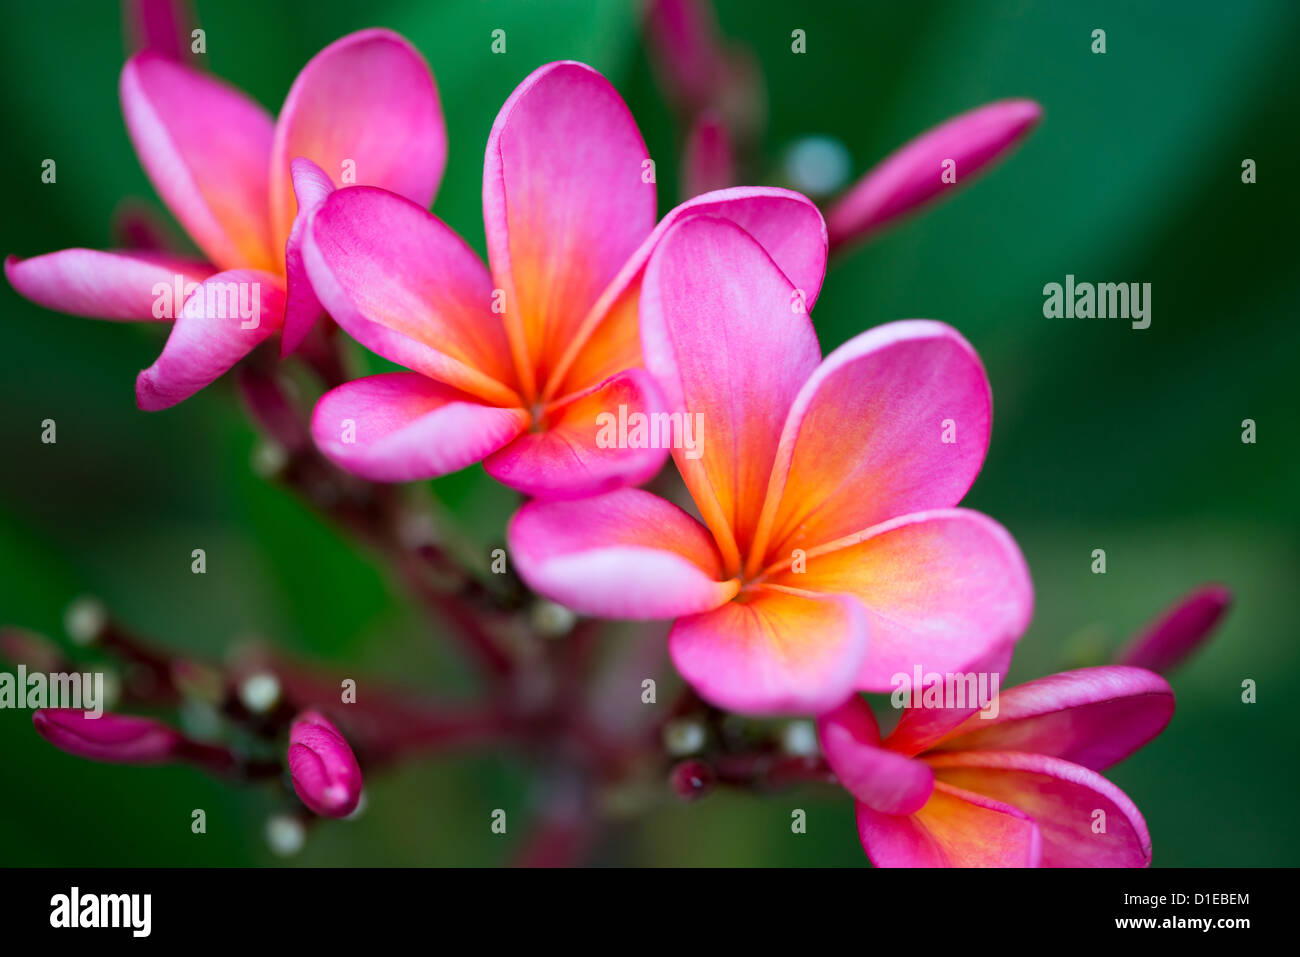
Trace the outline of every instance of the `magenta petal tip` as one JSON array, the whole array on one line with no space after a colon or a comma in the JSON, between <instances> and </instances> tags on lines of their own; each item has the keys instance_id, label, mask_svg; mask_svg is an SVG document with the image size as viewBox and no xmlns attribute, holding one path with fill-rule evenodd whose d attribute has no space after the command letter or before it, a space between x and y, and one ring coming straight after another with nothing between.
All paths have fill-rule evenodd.
<instances>
[{"instance_id":1,"label":"magenta petal tip","mask_svg":"<svg viewBox=\"0 0 1300 957\"><path fill-rule=\"evenodd\" d=\"M335 726L319 712L309 711L300 715L292 724L287 759L295 791L307 807L321 816L339 818L351 814L359 803L362 790L362 774L352 749Z\"/></svg>"},{"instance_id":2,"label":"magenta petal tip","mask_svg":"<svg viewBox=\"0 0 1300 957\"><path fill-rule=\"evenodd\" d=\"M1181 664L1203 644L1231 605L1233 593L1223 585L1206 585L1188 594L1135 637L1116 656L1115 663L1143 668L1163 674Z\"/></svg>"},{"instance_id":3,"label":"magenta petal tip","mask_svg":"<svg viewBox=\"0 0 1300 957\"><path fill-rule=\"evenodd\" d=\"M39 709L33 713L33 724L38 734L55 747L76 756L102 762L128 764L149 764L165 762L175 756L183 740L179 732L151 719L107 713L96 716L83 710L69 709Z\"/></svg>"}]
</instances>

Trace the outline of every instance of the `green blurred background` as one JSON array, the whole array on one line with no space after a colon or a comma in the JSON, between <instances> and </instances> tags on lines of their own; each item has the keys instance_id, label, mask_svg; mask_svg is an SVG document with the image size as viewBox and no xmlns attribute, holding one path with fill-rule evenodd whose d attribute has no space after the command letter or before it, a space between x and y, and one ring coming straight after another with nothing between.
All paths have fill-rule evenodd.
<instances>
[{"instance_id":1,"label":"green blurred background","mask_svg":"<svg viewBox=\"0 0 1300 957\"><path fill-rule=\"evenodd\" d=\"M775 169L788 142L815 133L842 140L858 173L908 138L962 109L1012 94L1040 100L1047 118L1021 150L984 180L834 265L814 316L824 349L891 318L932 317L955 324L983 355L997 411L990 457L967 503L1000 519L1022 544L1036 583L1037 613L1011 672L1016 681L1099 658L1193 585L1221 580L1237 601L1214 643L1173 678L1179 708L1167 732L1111 774L1146 814L1158 865L1292 865L1300 862L1295 796L1300 780L1289 698L1300 667L1296 604L1300 551L1297 238L1300 87L1295 69L1300 6L1290 1L1079 4L1047 2L835 3L718 0L723 33L757 53L769 88L766 158ZM63 639L61 613L73 596L92 592L131 625L177 649L218 655L249 636L344 674L400 676L410 687L456 693L465 677L429 639L412 605L356 550L288 495L249 471L255 435L228 387L213 387L173 410L147 415L134 408L133 377L158 354L162 330L57 316L23 301L5 284L0 292L0 619ZM452 149L434 210L483 251L480 197L483 145L498 107L525 74L549 59L580 58L604 72L626 97L659 164L661 212L674 204L680 132L653 79L634 3L569 0L317 0L282 3L198 3L209 67L276 111L299 68L323 45L354 29L381 24L405 33L428 58L440 86ZM29 255L75 245L107 247L113 211L131 195L158 205L126 138L116 93L124 46L118 6L102 0L5 5L0 33L6 195L2 252ZM70 758L37 739L27 712L0 710L0 865L275 863L261 838L270 792L229 788L187 769L121 769ZM531 778L516 762L488 755L422 762L368 782L369 812L357 821L318 828L296 864L490 864L508 859L525 830L491 836L487 808L527 806ZM668 805L628 831L603 861L692 865L863 864L848 799L830 792L799 792L773 799L719 793L696 805ZM1069 273L1081 280L1152 282L1152 327L1137 332L1122 320L1044 319L1042 286ZM486 540L500 535L511 500L477 469L431 484L462 526ZM790 834L790 807L809 810L808 834ZM190 809L207 810L208 834L190 834ZM190 550L207 549L207 575L190 574ZM40 183L43 158L58 160L58 185ZM791 29L807 30L808 54L790 53ZM39 443L42 419L57 420L57 445ZM1240 703L1242 679L1258 681L1258 704ZM508 54L489 53L494 28L507 30ZM1095 547L1107 549L1108 574L1089 572ZM1257 420L1258 444L1240 442L1242 419ZM1107 54L1090 53L1092 29L1107 30ZM1258 183L1241 183L1242 159L1258 163Z\"/></svg>"}]
</instances>

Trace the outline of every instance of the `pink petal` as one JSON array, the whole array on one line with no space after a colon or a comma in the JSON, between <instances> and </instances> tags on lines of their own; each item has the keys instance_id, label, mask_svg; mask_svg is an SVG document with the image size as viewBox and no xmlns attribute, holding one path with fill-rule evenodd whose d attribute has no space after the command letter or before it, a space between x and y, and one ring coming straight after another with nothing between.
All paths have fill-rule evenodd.
<instances>
[{"instance_id":1,"label":"pink petal","mask_svg":"<svg viewBox=\"0 0 1300 957\"><path fill-rule=\"evenodd\" d=\"M953 118L913 140L882 161L857 182L833 207L827 217L832 248L859 240L943 193L964 183L1012 149L1037 124L1043 109L1032 100L1010 99L987 104ZM943 183L944 161L955 160L956 183Z\"/></svg>"},{"instance_id":2,"label":"pink petal","mask_svg":"<svg viewBox=\"0 0 1300 957\"><path fill-rule=\"evenodd\" d=\"M427 209L437 191L446 161L447 139L438 92L429 67L418 51L401 36L387 29L367 29L344 36L317 53L296 77L276 123L270 170L270 204L276 248L283 248L297 209L291 189L290 161L301 156L320 166L334 183L379 186L403 196Z\"/></svg>"},{"instance_id":3,"label":"pink petal","mask_svg":"<svg viewBox=\"0 0 1300 957\"><path fill-rule=\"evenodd\" d=\"M127 0L124 4L124 20L128 35L129 52L149 50L173 60L184 60L190 55L191 29L195 22L192 5L184 0Z\"/></svg>"},{"instance_id":4,"label":"pink petal","mask_svg":"<svg viewBox=\"0 0 1300 957\"><path fill-rule=\"evenodd\" d=\"M737 566L751 541L765 495L781 429L796 395L819 361L819 348L808 314L801 310L791 282L752 236L732 222L701 216L684 220L663 238L647 269L641 300L642 343L647 369L659 379L670 408L694 415L704 424L702 456L691 459L678 449L673 454L687 485L729 563Z\"/></svg>"},{"instance_id":5,"label":"pink petal","mask_svg":"<svg viewBox=\"0 0 1300 957\"><path fill-rule=\"evenodd\" d=\"M483 200L489 257L496 285L506 291L506 324L526 395L536 391L596 299L655 225L656 187L643 179L643 163L651 158L627 106L606 79L590 67L572 61L544 65L528 76L502 106L489 137L484 168Z\"/></svg>"},{"instance_id":6,"label":"pink petal","mask_svg":"<svg viewBox=\"0 0 1300 957\"><path fill-rule=\"evenodd\" d=\"M511 555L522 578L533 590L580 613L622 619L664 619L716 608L736 594L739 582L722 580L722 570L717 551L706 530L682 510L655 495L636 489L624 489L584 500L533 502L522 507L511 520L507 533Z\"/></svg>"},{"instance_id":7,"label":"pink petal","mask_svg":"<svg viewBox=\"0 0 1300 957\"><path fill-rule=\"evenodd\" d=\"M313 289L303 260L302 245L316 211L334 190L333 182L317 165L307 159L297 158L291 164L298 211L286 244L286 273L287 295L285 324L282 335L281 356L287 356L299 347L323 312L323 308Z\"/></svg>"},{"instance_id":8,"label":"pink petal","mask_svg":"<svg viewBox=\"0 0 1300 957\"><path fill-rule=\"evenodd\" d=\"M416 373L387 373L354 380L327 392L319 401L312 416L312 433L319 450L341 467L370 481L401 482L426 479L456 471L481 460L516 437L528 424L528 413L520 408L503 408L484 405L477 398Z\"/></svg>"},{"instance_id":9,"label":"pink petal","mask_svg":"<svg viewBox=\"0 0 1300 957\"><path fill-rule=\"evenodd\" d=\"M916 755L943 739L970 716L980 709L978 700L966 707L905 707L899 720L884 742L886 748L908 755ZM997 688L1001 688L1011 661L1015 645L1013 641L993 647L985 654L954 671L963 674L988 675L988 688L992 689L993 676L997 677Z\"/></svg>"},{"instance_id":10,"label":"pink petal","mask_svg":"<svg viewBox=\"0 0 1300 957\"><path fill-rule=\"evenodd\" d=\"M860 839L869 858L876 867L1037 867L1042 859L1042 843L1039 827L1026 813L1011 805L936 780L930 799L920 811L909 816L895 816L874 810L864 803L857 803L857 820Z\"/></svg>"},{"instance_id":11,"label":"pink petal","mask_svg":"<svg viewBox=\"0 0 1300 957\"><path fill-rule=\"evenodd\" d=\"M772 527L759 539L778 557L823 544L900 515L956 505L970 488L984 460L991 428L991 392L982 365L970 344L952 327L925 319L888 323L855 337L828 356L802 387L786 420L765 506L765 519Z\"/></svg>"},{"instance_id":12,"label":"pink petal","mask_svg":"<svg viewBox=\"0 0 1300 957\"><path fill-rule=\"evenodd\" d=\"M988 517L962 508L916 513L878 525L822 549L807 551L805 572L790 558L770 578L779 584L822 592L853 595L865 606L870 624L869 652L857 686L860 690L887 691L894 687L893 675L912 675L915 665L927 672L954 672L1022 634L1032 614L1032 587L1022 554L1006 530Z\"/></svg>"},{"instance_id":13,"label":"pink petal","mask_svg":"<svg viewBox=\"0 0 1300 957\"><path fill-rule=\"evenodd\" d=\"M631 368L583 394L566 400L531 431L524 433L485 461L485 469L493 478L529 496L540 498L578 498L607 492L625 485L638 485L655 475L667 460L670 445L663 442L664 435L640 437L633 431L639 416L649 422L652 414L666 419L662 396L653 379L644 371ZM631 423L620 437L618 422Z\"/></svg>"},{"instance_id":14,"label":"pink petal","mask_svg":"<svg viewBox=\"0 0 1300 957\"><path fill-rule=\"evenodd\" d=\"M823 753L842 786L857 799L877 811L895 815L907 815L919 810L930 798L934 782L933 772L926 764L881 747L878 726L870 707L860 696L852 695L840 706L818 718L817 727Z\"/></svg>"},{"instance_id":15,"label":"pink petal","mask_svg":"<svg viewBox=\"0 0 1300 957\"><path fill-rule=\"evenodd\" d=\"M817 206L800 194L784 189L761 187L737 187L698 196L676 207L665 216L618 273L589 312L551 377L548 389L559 394L585 388L630 365L640 364L641 354L637 325L639 292L648 261L662 240L676 224L691 218L706 216L728 220L738 225L758 241L803 296L807 310L811 310L819 294L826 267L827 250L825 226ZM555 382L564 383L558 390L553 389Z\"/></svg>"},{"instance_id":16,"label":"pink petal","mask_svg":"<svg viewBox=\"0 0 1300 957\"><path fill-rule=\"evenodd\" d=\"M724 123L717 114L709 111L699 115L691 126L684 149L682 180L682 194L688 198L712 191L726 189L735 183L735 164L730 136Z\"/></svg>"},{"instance_id":17,"label":"pink petal","mask_svg":"<svg viewBox=\"0 0 1300 957\"><path fill-rule=\"evenodd\" d=\"M1151 842L1144 819L1132 801L1119 789L1093 771L1054 757L1026 753L974 751L927 755L925 759L934 769L938 782L973 791L1016 807L1034 818L1042 834L1042 865L1050 867L1146 867L1151 861Z\"/></svg>"},{"instance_id":18,"label":"pink petal","mask_svg":"<svg viewBox=\"0 0 1300 957\"><path fill-rule=\"evenodd\" d=\"M351 187L335 191L316 209L302 242L303 259L315 294L334 320L362 344L386 358L495 404L516 406L520 400L511 387L514 377L500 316L492 314L493 282L478 257L446 224L412 202L393 193L370 187Z\"/></svg>"},{"instance_id":19,"label":"pink petal","mask_svg":"<svg viewBox=\"0 0 1300 957\"><path fill-rule=\"evenodd\" d=\"M177 310L163 307L174 299L178 277L182 291L186 285L202 281L214 273L212 267L200 262L146 252L111 252L74 248L25 259L10 255L5 262L5 276L18 293L47 309L85 317L118 320L171 320Z\"/></svg>"},{"instance_id":20,"label":"pink petal","mask_svg":"<svg viewBox=\"0 0 1300 957\"><path fill-rule=\"evenodd\" d=\"M1052 675L1001 692L996 718L973 714L934 747L936 751L1022 751L1053 756L1097 771L1121 761L1160 733L1171 719L1174 709L1173 691L1162 677L1142 669L1108 665Z\"/></svg>"},{"instance_id":21,"label":"pink petal","mask_svg":"<svg viewBox=\"0 0 1300 957\"><path fill-rule=\"evenodd\" d=\"M669 636L669 649L677 669L704 699L720 708L750 714L820 713L839 705L851 692L866 649L867 621L858 602L844 596L803 593L763 586L712 611L677 620Z\"/></svg>"},{"instance_id":22,"label":"pink petal","mask_svg":"<svg viewBox=\"0 0 1300 957\"><path fill-rule=\"evenodd\" d=\"M246 268L282 272L283 248L272 245L267 203L269 162L273 129L269 115L241 92L205 74L150 51L134 55L123 68L120 91L127 128L141 162L156 190L210 260L222 269Z\"/></svg>"},{"instance_id":23,"label":"pink petal","mask_svg":"<svg viewBox=\"0 0 1300 957\"><path fill-rule=\"evenodd\" d=\"M232 270L213 275L186 299L162 352L153 365L139 374L136 385L137 403L142 410L151 411L167 408L191 396L220 377L282 325L284 310L284 290L279 276L254 270Z\"/></svg>"},{"instance_id":24,"label":"pink petal","mask_svg":"<svg viewBox=\"0 0 1300 957\"><path fill-rule=\"evenodd\" d=\"M1213 585L1200 588L1186 596L1138 635L1117 655L1117 663L1144 668L1161 673L1166 673L1179 665L1198 649L1211 634L1232 601L1232 592L1224 586Z\"/></svg>"}]
</instances>

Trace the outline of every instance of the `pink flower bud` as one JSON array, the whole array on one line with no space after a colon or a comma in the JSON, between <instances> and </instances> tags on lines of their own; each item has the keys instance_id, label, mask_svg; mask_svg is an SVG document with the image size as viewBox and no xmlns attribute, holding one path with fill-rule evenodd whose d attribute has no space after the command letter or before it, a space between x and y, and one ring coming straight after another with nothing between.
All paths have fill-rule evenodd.
<instances>
[{"instance_id":1,"label":"pink flower bud","mask_svg":"<svg viewBox=\"0 0 1300 957\"><path fill-rule=\"evenodd\" d=\"M97 718L80 709L40 709L33 713L33 723L38 733L51 744L68 753L95 761L126 764L148 764L163 763L176 756L183 742L182 736L173 729L150 719L106 713Z\"/></svg>"},{"instance_id":2,"label":"pink flower bud","mask_svg":"<svg viewBox=\"0 0 1300 957\"><path fill-rule=\"evenodd\" d=\"M862 238L968 180L1013 149L1041 118L1042 108L1031 100L1011 99L987 104L955 117L911 141L866 173L830 210L826 217L831 249Z\"/></svg>"},{"instance_id":3,"label":"pink flower bud","mask_svg":"<svg viewBox=\"0 0 1300 957\"><path fill-rule=\"evenodd\" d=\"M1231 603L1232 595L1231 590L1219 585L1201 587L1186 596L1131 641L1116 657L1116 663L1143 668L1163 674L1180 664L1203 644Z\"/></svg>"},{"instance_id":4,"label":"pink flower bud","mask_svg":"<svg viewBox=\"0 0 1300 957\"><path fill-rule=\"evenodd\" d=\"M708 192L729 187L735 185L734 159L730 135L720 117L712 111L705 111L698 116L691 127L684 150L682 178L682 198L687 199Z\"/></svg>"},{"instance_id":5,"label":"pink flower bud","mask_svg":"<svg viewBox=\"0 0 1300 957\"><path fill-rule=\"evenodd\" d=\"M306 806L318 814L327 817L345 817L357 807L362 792L362 775L353 751L336 727L318 712L308 711L300 715L291 725L288 763L295 791Z\"/></svg>"}]
</instances>

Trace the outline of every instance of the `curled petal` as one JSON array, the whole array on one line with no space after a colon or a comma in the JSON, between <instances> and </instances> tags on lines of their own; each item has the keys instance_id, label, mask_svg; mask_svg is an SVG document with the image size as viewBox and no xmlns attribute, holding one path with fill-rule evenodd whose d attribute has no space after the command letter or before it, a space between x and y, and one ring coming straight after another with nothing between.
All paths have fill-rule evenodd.
<instances>
[{"instance_id":1,"label":"curled petal","mask_svg":"<svg viewBox=\"0 0 1300 957\"><path fill-rule=\"evenodd\" d=\"M367 29L344 36L314 55L295 79L276 123L270 169L270 204L276 248L283 248L297 209L291 185L291 160L303 156L324 170L331 181L383 187L409 199L421 207L429 207L440 182L447 154L445 126L437 89L429 67L417 50L401 36L387 29Z\"/></svg>"},{"instance_id":2,"label":"curled petal","mask_svg":"<svg viewBox=\"0 0 1300 957\"><path fill-rule=\"evenodd\" d=\"M1160 673L1166 673L1179 665L1198 649L1212 632L1232 602L1232 592L1224 586L1212 585L1198 589L1185 597L1137 636L1118 654L1116 663L1143 668Z\"/></svg>"},{"instance_id":3,"label":"curled petal","mask_svg":"<svg viewBox=\"0 0 1300 957\"><path fill-rule=\"evenodd\" d=\"M897 815L912 814L926 804L933 789L933 772L926 764L880 746L879 730L870 708L860 696L853 695L840 706L818 717L817 726L823 753L842 786L859 801L882 813Z\"/></svg>"},{"instance_id":4,"label":"curled petal","mask_svg":"<svg viewBox=\"0 0 1300 957\"><path fill-rule=\"evenodd\" d=\"M787 557L773 580L792 587L855 596L866 609L871 627L868 653L857 687L863 690L889 691L897 674L911 675L918 664L924 671L953 672L1000 646L1018 639L1030 620L1033 602L1031 581L1020 550L1005 529L984 515L964 509L945 509L907 515L807 553L801 565L799 556Z\"/></svg>"},{"instance_id":5,"label":"curled petal","mask_svg":"<svg viewBox=\"0 0 1300 957\"><path fill-rule=\"evenodd\" d=\"M1042 865L1050 867L1146 867L1151 861L1151 841L1145 822L1135 805L1121 790L1093 771L1050 756L1013 752L970 751L928 755L924 758L934 769L937 780L1014 806L1034 818L1042 834Z\"/></svg>"},{"instance_id":6,"label":"curled petal","mask_svg":"<svg viewBox=\"0 0 1300 957\"><path fill-rule=\"evenodd\" d=\"M911 320L889 323L859 335L829 355L801 388L785 425L764 508L765 529L759 540L779 555L820 545L892 518L913 512L956 506L973 483L985 458L991 427L991 393L985 372L972 346L954 329L937 321Z\"/></svg>"},{"instance_id":7,"label":"curled petal","mask_svg":"<svg viewBox=\"0 0 1300 957\"><path fill-rule=\"evenodd\" d=\"M302 254L302 244L316 211L334 190L333 182L315 163L303 158L296 158L291 163L297 206L297 213L285 247L287 296L284 327L282 333L281 356L287 356L299 347L323 312L323 308L311 285Z\"/></svg>"},{"instance_id":8,"label":"curled petal","mask_svg":"<svg viewBox=\"0 0 1300 957\"><path fill-rule=\"evenodd\" d=\"M578 501L532 502L519 510L508 525L510 551L521 576L533 590L580 613L623 619L662 619L716 608L736 594L739 582L722 580L721 560L706 530L677 506L639 489L625 489Z\"/></svg>"},{"instance_id":9,"label":"curled petal","mask_svg":"<svg viewBox=\"0 0 1300 957\"><path fill-rule=\"evenodd\" d=\"M978 750L983 751L1022 751L1052 756L1099 771L1125 758L1163 731L1174 711L1174 695L1164 678L1143 669L1109 665L1047 676L1001 692L994 717L973 714L934 747L936 751Z\"/></svg>"},{"instance_id":10,"label":"curled petal","mask_svg":"<svg viewBox=\"0 0 1300 957\"><path fill-rule=\"evenodd\" d=\"M249 268L281 272L284 252L272 244L267 204L269 163L273 130L271 118L262 108L239 91L203 73L150 51L132 56L122 71L120 91L127 127L138 156L157 192L210 260L222 269Z\"/></svg>"},{"instance_id":11,"label":"curled petal","mask_svg":"<svg viewBox=\"0 0 1300 957\"><path fill-rule=\"evenodd\" d=\"M483 405L477 398L419 374L402 372L376 375L345 383L323 395L312 415L312 435L321 452L341 467L370 481L401 482L426 479L453 472L481 460L516 437L528 424L528 413L520 407L506 408Z\"/></svg>"},{"instance_id":12,"label":"curled petal","mask_svg":"<svg viewBox=\"0 0 1300 957\"><path fill-rule=\"evenodd\" d=\"M1037 124L1043 110L1035 101L1011 99L987 104L953 118L906 144L869 171L836 203L827 216L832 248L863 238L954 187L943 179L945 161L955 161L956 183L964 183L1011 150Z\"/></svg>"},{"instance_id":13,"label":"curled petal","mask_svg":"<svg viewBox=\"0 0 1300 957\"><path fill-rule=\"evenodd\" d=\"M171 301L178 283L181 289L210 277L215 270L205 263L146 252L111 252L74 248L23 259L11 255L5 262L6 278L18 293L45 308L73 315L112 320L174 319L175 310L157 308L162 294Z\"/></svg>"},{"instance_id":14,"label":"curled petal","mask_svg":"<svg viewBox=\"0 0 1300 957\"><path fill-rule=\"evenodd\" d=\"M59 749L76 756L102 762L126 764L153 764L165 762L176 756L184 741L178 732L158 722L147 719L108 713L95 717L84 711L71 709L39 709L33 713L33 723L40 736Z\"/></svg>"},{"instance_id":15,"label":"curled petal","mask_svg":"<svg viewBox=\"0 0 1300 957\"><path fill-rule=\"evenodd\" d=\"M212 275L187 297L162 352L154 364L139 374L136 385L137 404L146 412L170 407L191 396L220 377L282 325L285 300L284 290L279 276L253 270L233 270Z\"/></svg>"},{"instance_id":16,"label":"curled petal","mask_svg":"<svg viewBox=\"0 0 1300 957\"><path fill-rule=\"evenodd\" d=\"M533 393L547 380L548 374L591 306L654 226L656 205L654 176L646 176L649 154L628 108L608 80L586 65L568 61L548 64L531 73L502 106L489 137L484 166L483 199L489 258L497 286L506 291L506 329L521 372L526 393Z\"/></svg>"},{"instance_id":17,"label":"curled petal","mask_svg":"<svg viewBox=\"0 0 1300 957\"><path fill-rule=\"evenodd\" d=\"M677 620L669 637L669 649L677 669L702 697L718 707L750 714L821 713L838 705L851 693L867 647L867 619L860 605L851 598L837 595L816 595L766 586L711 611Z\"/></svg>"},{"instance_id":18,"label":"curled petal","mask_svg":"<svg viewBox=\"0 0 1300 957\"><path fill-rule=\"evenodd\" d=\"M303 257L313 290L332 318L357 340L381 356L495 404L518 405L501 316L493 314L494 292L491 277L477 256L447 225L409 200L387 191L363 186L336 190L315 210L302 242Z\"/></svg>"},{"instance_id":19,"label":"curled petal","mask_svg":"<svg viewBox=\"0 0 1300 957\"><path fill-rule=\"evenodd\" d=\"M920 811L908 816L896 816L877 811L860 801L857 806L857 820L860 839L869 859L878 867L1037 867L1042 859L1042 840L1039 827L1029 815L1012 805L936 780L930 799Z\"/></svg>"},{"instance_id":20,"label":"curled petal","mask_svg":"<svg viewBox=\"0 0 1300 957\"><path fill-rule=\"evenodd\" d=\"M656 424L669 422L658 387L645 371L631 368L583 394L571 397L547 412L539 430L526 432L484 461L489 475L506 485L535 498L577 498L599 494L627 485L638 485L655 475L666 462L674 435L670 423L666 437ZM635 432L639 422L644 426Z\"/></svg>"},{"instance_id":21,"label":"curled petal","mask_svg":"<svg viewBox=\"0 0 1300 957\"><path fill-rule=\"evenodd\" d=\"M308 711L297 717L291 726L287 760L295 792L310 809L325 817L345 817L357 808L362 792L362 774L354 753L344 737L332 723L318 712Z\"/></svg>"},{"instance_id":22,"label":"curled petal","mask_svg":"<svg viewBox=\"0 0 1300 957\"><path fill-rule=\"evenodd\" d=\"M548 390L553 391L556 382L563 382L560 393L585 387L629 366L641 363L637 327L639 294L649 259L675 225L698 216L731 221L756 239L797 291L805 312L811 310L817 300L826 269L827 247L825 224L819 210L807 197L789 190L767 187L733 187L699 195L677 206L666 215L625 264L588 313L555 369Z\"/></svg>"},{"instance_id":23,"label":"curled petal","mask_svg":"<svg viewBox=\"0 0 1300 957\"><path fill-rule=\"evenodd\" d=\"M641 300L642 343L647 369L659 379L670 409L701 417L704 430L702 456L690 459L679 449L673 455L689 489L729 563L738 565L754 534L779 441L780 430L798 391L819 362L819 347L810 321L790 280L751 235L734 223L705 215L683 220L664 237L648 265Z\"/></svg>"}]
</instances>

